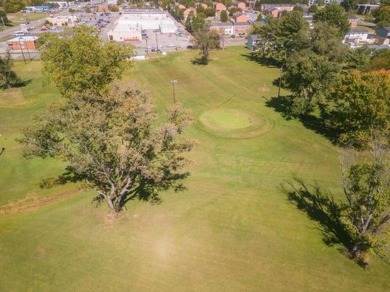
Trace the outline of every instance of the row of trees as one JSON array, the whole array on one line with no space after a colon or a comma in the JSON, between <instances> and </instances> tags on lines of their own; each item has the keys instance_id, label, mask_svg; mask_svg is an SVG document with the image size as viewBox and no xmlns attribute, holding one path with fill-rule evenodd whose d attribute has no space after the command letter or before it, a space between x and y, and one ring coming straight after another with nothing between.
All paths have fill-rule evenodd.
<instances>
[{"instance_id":1,"label":"row of trees","mask_svg":"<svg viewBox=\"0 0 390 292\"><path fill-rule=\"evenodd\" d=\"M76 28L63 37L48 34L42 38L42 60L47 80L58 87L63 97L60 102L52 105L46 113L36 116L33 125L25 129L20 141L24 146L24 156L57 157L68 163L68 171L76 178L84 181L97 194L93 201L99 202L106 201L113 212L119 212L129 200L138 198L142 200L159 199L160 192L170 189L179 190L183 188L181 181L190 174L186 171L187 160L184 153L190 151L192 146L191 142L181 137L190 120L188 112L176 103L167 113L165 123L156 123L157 116L155 108L150 97L133 83L118 80L132 68L132 62L127 60L132 52L126 47L110 42L102 44L97 33L93 28L82 26Z\"/></svg>"},{"instance_id":2,"label":"row of trees","mask_svg":"<svg viewBox=\"0 0 390 292\"><path fill-rule=\"evenodd\" d=\"M317 124L328 137L335 137L338 144L344 149L352 149L360 159L343 164L344 193L347 201L340 210L339 217L343 227L351 238L350 253L354 258L360 260L369 249L378 247L379 239L386 232L390 217L389 145L390 139L390 77L388 51L378 52L373 54L367 49L351 50L340 41L348 28L348 24L343 8L335 4L330 4L314 15L314 28L309 30L299 11L293 11L278 19L271 19L266 25L255 30L261 36L260 49L256 54L259 60L283 68L282 85L292 93L288 96L275 99L287 105L286 115L297 117L305 121L309 116L318 120Z\"/></svg>"}]
</instances>

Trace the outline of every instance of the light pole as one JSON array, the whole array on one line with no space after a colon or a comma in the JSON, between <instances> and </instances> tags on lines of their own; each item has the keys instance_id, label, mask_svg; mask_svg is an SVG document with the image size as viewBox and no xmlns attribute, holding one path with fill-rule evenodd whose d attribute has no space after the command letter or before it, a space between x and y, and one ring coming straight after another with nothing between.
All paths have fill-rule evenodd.
<instances>
[{"instance_id":1,"label":"light pole","mask_svg":"<svg viewBox=\"0 0 390 292\"><path fill-rule=\"evenodd\" d=\"M279 83L278 92L278 99L280 96L280 92L281 86L282 76L283 66L281 66L280 69Z\"/></svg>"},{"instance_id":2,"label":"light pole","mask_svg":"<svg viewBox=\"0 0 390 292\"><path fill-rule=\"evenodd\" d=\"M26 61L22 45L21 43L22 37L20 37L19 40L19 44L22 54L23 59L25 64L26 64Z\"/></svg>"},{"instance_id":3,"label":"light pole","mask_svg":"<svg viewBox=\"0 0 390 292\"><path fill-rule=\"evenodd\" d=\"M175 92L175 83L179 82L176 80L172 80L170 81L172 84L172 88L173 92L172 90L173 96L173 101L174 105L176 103Z\"/></svg>"}]
</instances>

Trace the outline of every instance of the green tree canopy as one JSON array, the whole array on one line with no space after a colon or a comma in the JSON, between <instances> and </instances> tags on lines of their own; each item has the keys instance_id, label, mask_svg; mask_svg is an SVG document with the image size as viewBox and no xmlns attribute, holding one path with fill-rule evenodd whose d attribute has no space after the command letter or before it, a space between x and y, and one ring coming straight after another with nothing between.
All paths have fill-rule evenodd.
<instances>
[{"instance_id":1,"label":"green tree canopy","mask_svg":"<svg viewBox=\"0 0 390 292\"><path fill-rule=\"evenodd\" d=\"M340 133L340 143L357 147L366 147L371 140L372 134L385 136L388 142L390 135L390 97L390 71L381 70L377 71L361 72L356 70L352 70L344 75L338 83L333 88L329 97L330 101L327 110L328 113L327 122L331 127Z\"/></svg>"},{"instance_id":2,"label":"green tree canopy","mask_svg":"<svg viewBox=\"0 0 390 292\"><path fill-rule=\"evenodd\" d=\"M368 68L370 70L377 70L381 69L390 70L390 50L386 49L385 49L374 53L374 54L369 63Z\"/></svg>"},{"instance_id":3,"label":"green tree canopy","mask_svg":"<svg viewBox=\"0 0 390 292\"><path fill-rule=\"evenodd\" d=\"M322 22L326 22L337 27L339 30L339 34L338 34L340 38L344 36L348 31L349 27L349 22L344 10L341 6L336 3L333 2L331 3L320 10L314 15L314 21L317 22L321 21Z\"/></svg>"},{"instance_id":4,"label":"green tree canopy","mask_svg":"<svg viewBox=\"0 0 390 292\"><path fill-rule=\"evenodd\" d=\"M84 26L80 26L69 32L64 37L53 34L46 34L40 39L42 53L41 57L44 67L44 73L48 80L58 87L62 95L69 97L74 94L81 93L85 91L93 91L98 93L102 90L113 80L119 77L132 67L132 63L126 59L131 56L131 49L112 42L101 43L97 31L90 27Z\"/></svg>"},{"instance_id":5,"label":"green tree canopy","mask_svg":"<svg viewBox=\"0 0 390 292\"><path fill-rule=\"evenodd\" d=\"M220 18L221 22L227 22L229 18L228 17L227 11L226 10L222 10L220 13Z\"/></svg>"},{"instance_id":6,"label":"green tree canopy","mask_svg":"<svg viewBox=\"0 0 390 292\"><path fill-rule=\"evenodd\" d=\"M3 89L7 89L18 86L22 83L22 81L12 69L13 64L9 53L7 53L7 54L4 58L0 57L0 88Z\"/></svg>"},{"instance_id":7,"label":"green tree canopy","mask_svg":"<svg viewBox=\"0 0 390 292\"><path fill-rule=\"evenodd\" d=\"M191 143L181 137L185 128L189 123L188 113L178 105L174 105L169 112L166 123L156 125L156 113L150 98L134 85L126 85L122 84L113 86L102 95L91 92L76 95L71 99L66 99L60 104L51 107L47 113L36 117L34 125L24 130L24 136L20 141L25 147L25 156L38 156L43 157L50 156L60 158L69 164L68 170L77 177L83 179L89 187L97 192L95 202L106 201L109 207L115 212L121 211L126 202L132 199L137 198L144 200L157 199L161 191L171 189L178 190L182 189L181 180L188 176L185 166L187 161L183 154L191 150Z\"/></svg>"},{"instance_id":8,"label":"green tree canopy","mask_svg":"<svg viewBox=\"0 0 390 292\"><path fill-rule=\"evenodd\" d=\"M215 30L210 30L210 26L205 26L205 27L196 31L192 39L192 43L193 43L195 48L199 49L200 51L201 56L199 60L199 63L206 65L209 61L209 56L210 50L217 49L221 48L220 47L220 38L219 33Z\"/></svg>"},{"instance_id":9,"label":"green tree canopy","mask_svg":"<svg viewBox=\"0 0 390 292\"><path fill-rule=\"evenodd\" d=\"M307 47L307 32L308 24L303 20L301 11L292 11L277 19L272 18L256 32L261 36L260 49L258 53L260 57L268 59L269 62L281 67L286 61L286 60L293 52L301 49Z\"/></svg>"}]
</instances>

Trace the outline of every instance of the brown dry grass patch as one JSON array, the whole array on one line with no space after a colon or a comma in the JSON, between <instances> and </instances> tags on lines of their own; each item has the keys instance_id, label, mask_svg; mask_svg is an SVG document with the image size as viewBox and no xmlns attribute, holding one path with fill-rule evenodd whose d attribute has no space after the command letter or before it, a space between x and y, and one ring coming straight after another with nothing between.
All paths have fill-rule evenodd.
<instances>
[{"instance_id":1,"label":"brown dry grass patch","mask_svg":"<svg viewBox=\"0 0 390 292\"><path fill-rule=\"evenodd\" d=\"M7 108L19 108L24 106L28 104L28 102L25 98L21 89L22 88L10 88L12 89L8 89L0 91L0 107Z\"/></svg>"}]
</instances>

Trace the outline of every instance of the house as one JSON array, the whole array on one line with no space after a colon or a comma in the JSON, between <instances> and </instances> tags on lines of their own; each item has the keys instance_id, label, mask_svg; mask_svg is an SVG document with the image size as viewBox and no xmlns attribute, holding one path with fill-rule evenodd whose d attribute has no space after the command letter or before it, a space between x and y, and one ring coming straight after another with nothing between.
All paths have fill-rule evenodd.
<instances>
[{"instance_id":1,"label":"house","mask_svg":"<svg viewBox=\"0 0 390 292\"><path fill-rule=\"evenodd\" d=\"M248 22L244 23L234 23L234 35L237 36L246 36L248 33L251 26L252 25Z\"/></svg>"},{"instance_id":2,"label":"house","mask_svg":"<svg viewBox=\"0 0 390 292\"><path fill-rule=\"evenodd\" d=\"M249 21L248 16L241 12L237 12L233 14L233 18L236 23L245 23Z\"/></svg>"},{"instance_id":3,"label":"house","mask_svg":"<svg viewBox=\"0 0 390 292\"><path fill-rule=\"evenodd\" d=\"M278 5L274 4L263 4L261 7L264 14L271 17L276 18L277 18L281 17L284 11L285 11L289 12L293 10L294 6L295 5L287 4L282 4Z\"/></svg>"},{"instance_id":4,"label":"house","mask_svg":"<svg viewBox=\"0 0 390 292\"><path fill-rule=\"evenodd\" d=\"M384 27L382 28L378 28L376 32L377 37L379 46L380 45L389 45L390 41L390 27Z\"/></svg>"},{"instance_id":5,"label":"house","mask_svg":"<svg viewBox=\"0 0 390 292\"><path fill-rule=\"evenodd\" d=\"M183 5L179 3L176 3L176 5L179 9L184 10L187 8Z\"/></svg>"},{"instance_id":6,"label":"house","mask_svg":"<svg viewBox=\"0 0 390 292\"><path fill-rule=\"evenodd\" d=\"M36 50L36 42L38 38L39 37L33 36L19 36L21 37L16 37L7 41L7 45L10 50Z\"/></svg>"},{"instance_id":7,"label":"house","mask_svg":"<svg viewBox=\"0 0 390 292\"><path fill-rule=\"evenodd\" d=\"M103 5L98 5L97 7L97 11L100 12L108 12L109 10L109 5L105 4L101 4Z\"/></svg>"},{"instance_id":8,"label":"house","mask_svg":"<svg viewBox=\"0 0 390 292\"><path fill-rule=\"evenodd\" d=\"M234 6L241 9L241 10L245 10L246 8L246 3L242 2L236 2L232 4L234 5Z\"/></svg>"},{"instance_id":9,"label":"house","mask_svg":"<svg viewBox=\"0 0 390 292\"><path fill-rule=\"evenodd\" d=\"M191 7L190 8L186 8L188 9L184 10L183 14L184 18L185 19L189 18L188 17L191 13L191 12L195 14L196 14L196 12L195 8Z\"/></svg>"},{"instance_id":10,"label":"house","mask_svg":"<svg viewBox=\"0 0 390 292\"><path fill-rule=\"evenodd\" d=\"M346 43L358 43L362 42L367 41L369 33L369 31L367 28L361 27L352 27L345 36L343 42Z\"/></svg>"},{"instance_id":11,"label":"house","mask_svg":"<svg viewBox=\"0 0 390 292\"><path fill-rule=\"evenodd\" d=\"M216 12L219 12L223 10L227 10L226 6L222 3L215 3L215 8Z\"/></svg>"},{"instance_id":12,"label":"house","mask_svg":"<svg viewBox=\"0 0 390 292\"><path fill-rule=\"evenodd\" d=\"M350 27L356 27L358 23L359 19L355 16L352 15L348 16L348 20Z\"/></svg>"},{"instance_id":13,"label":"house","mask_svg":"<svg viewBox=\"0 0 390 292\"><path fill-rule=\"evenodd\" d=\"M258 46L258 44L260 41L260 35L250 35L249 37L248 35L247 44L247 48L252 51L253 51L257 50Z\"/></svg>"},{"instance_id":14,"label":"house","mask_svg":"<svg viewBox=\"0 0 390 292\"><path fill-rule=\"evenodd\" d=\"M384 27L382 28L378 28L376 32L379 37L388 38L390 38L390 27Z\"/></svg>"},{"instance_id":15,"label":"house","mask_svg":"<svg viewBox=\"0 0 390 292\"><path fill-rule=\"evenodd\" d=\"M256 0L246 0L246 3L249 8L253 9L255 6Z\"/></svg>"},{"instance_id":16,"label":"house","mask_svg":"<svg viewBox=\"0 0 390 292\"><path fill-rule=\"evenodd\" d=\"M210 25L210 30L214 30L218 31L220 35L230 35L228 36L234 35L234 25L231 21L223 23L222 22L218 23L214 23Z\"/></svg>"}]
</instances>

